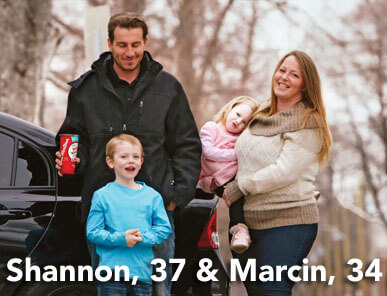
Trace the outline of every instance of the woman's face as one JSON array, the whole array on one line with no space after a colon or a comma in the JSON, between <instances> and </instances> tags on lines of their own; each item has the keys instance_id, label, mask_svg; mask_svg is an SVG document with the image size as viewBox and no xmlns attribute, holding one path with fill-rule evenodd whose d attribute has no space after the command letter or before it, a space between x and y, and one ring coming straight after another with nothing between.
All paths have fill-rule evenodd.
<instances>
[{"instance_id":1,"label":"woman's face","mask_svg":"<svg viewBox=\"0 0 387 296\"><path fill-rule=\"evenodd\" d=\"M276 72L273 77L273 88L275 96L281 101L296 102L301 100L302 96L303 80L299 64L294 56L288 56L283 62L280 66Z\"/></svg>"}]
</instances>

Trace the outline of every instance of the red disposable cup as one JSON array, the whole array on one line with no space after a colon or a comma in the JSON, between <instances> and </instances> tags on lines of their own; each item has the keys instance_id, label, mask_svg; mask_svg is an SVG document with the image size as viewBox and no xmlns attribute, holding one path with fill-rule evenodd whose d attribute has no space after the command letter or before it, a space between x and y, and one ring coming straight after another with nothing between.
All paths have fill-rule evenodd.
<instances>
[{"instance_id":1,"label":"red disposable cup","mask_svg":"<svg viewBox=\"0 0 387 296\"><path fill-rule=\"evenodd\" d=\"M66 175L74 175L75 173L75 168L76 164L74 161L77 155L79 136L75 134L60 134L60 151L61 155L62 167L60 171L61 174Z\"/></svg>"}]
</instances>

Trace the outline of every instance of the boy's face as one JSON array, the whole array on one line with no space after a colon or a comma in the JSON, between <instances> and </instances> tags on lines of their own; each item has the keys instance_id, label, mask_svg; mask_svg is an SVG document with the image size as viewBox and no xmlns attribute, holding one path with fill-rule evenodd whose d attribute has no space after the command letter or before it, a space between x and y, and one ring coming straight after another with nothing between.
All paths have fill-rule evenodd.
<instances>
[{"instance_id":1,"label":"boy's face","mask_svg":"<svg viewBox=\"0 0 387 296\"><path fill-rule=\"evenodd\" d=\"M107 156L106 161L110 168L114 169L116 178L116 180L128 181L133 180L138 173L141 167L143 160L141 153L141 148L138 146L125 141L121 141L116 145L113 156L113 160Z\"/></svg>"},{"instance_id":2,"label":"boy's face","mask_svg":"<svg viewBox=\"0 0 387 296\"><path fill-rule=\"evenodd\" d=\"M143 57L147 42L148 38L143 39L143 32L142 28L128 28L116 27L114 31L114 39L112 43L110 39L108 39L108 44L109 48L112 53L114 60L115 66L126 72L131 72L139 70L140 64Z\"/></svg>"}]
</instances>

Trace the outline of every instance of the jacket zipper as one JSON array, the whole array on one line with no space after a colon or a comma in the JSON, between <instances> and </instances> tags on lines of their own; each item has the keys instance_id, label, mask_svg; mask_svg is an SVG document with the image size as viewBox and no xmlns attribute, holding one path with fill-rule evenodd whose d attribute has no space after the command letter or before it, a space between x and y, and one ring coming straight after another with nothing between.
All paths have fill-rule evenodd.
<instances>
[{"instance_id":1,"label":"jacket zipper","mask_svg":"<svg viewBox=\"0 0 387 296\"><path fill-rule=\"evenodd\" d=\"M141 118L142 115L143 102L141 99L139 106L139 114Z\"/></svg>"},{"instance_id":2,"label":"jacket zipper","mask_svg":"<svg viewBox=\"0 0 387 296\"><path fill-rule=\"evenodd\" d=\"M138 120L137 124L140 125L141 123L142 114L144 102L141 100L139 103Z\"/></svg>"},{"instance_id":3,"label":"jacket zipper","mask_svg":"<svg viewBox=\"0 0 387 296\"><path fill-rule=\"evenodd\" d=\"M142 114L143 104L144 106L142 99L139 104L139 118L141 118ZM125 124L124 122L122 130L125 131L127 130L126 122Z\"/></svg>"}]
</instances>

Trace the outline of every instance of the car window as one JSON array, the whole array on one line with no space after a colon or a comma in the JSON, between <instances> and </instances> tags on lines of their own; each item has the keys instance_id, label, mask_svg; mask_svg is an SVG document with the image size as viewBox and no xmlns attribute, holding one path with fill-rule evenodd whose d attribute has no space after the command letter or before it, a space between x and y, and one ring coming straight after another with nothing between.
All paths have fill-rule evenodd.
<instances>
[{"instance_id":1,"label":"car window","mask_svg":"<svg viewBox=\"0 0 387 296\"><path fill-rule=\"evenodd\" d=\"M19 139L18 149L16 175L15 186L21 187L28 186L45 186L49 185L48 170L47 164L40 154L35 148L28 144L20 140Z\"/></svg>"},{"instance_id":2,"label":"car window","mask_svg":"<svg viewBox=\"0 0 387 296\"><path fill-rule=\"evenodd\" d=\"M1 150L0 157L0 186L10 186L12 173L12 166L14 147L14 138L11 137L0 133L0 152Z\"/></svg>"}]
</instances>

